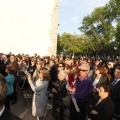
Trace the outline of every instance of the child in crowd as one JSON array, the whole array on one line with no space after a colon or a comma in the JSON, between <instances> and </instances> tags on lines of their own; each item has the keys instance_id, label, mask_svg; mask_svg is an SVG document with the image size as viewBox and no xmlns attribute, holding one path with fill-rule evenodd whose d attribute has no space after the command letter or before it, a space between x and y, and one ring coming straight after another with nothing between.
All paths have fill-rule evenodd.
<instances>
[{"instance_id":1,"label":"child in crowd","mask_svg":"<svg viewBox=\"0 0 120 120\"><path fill-rule=\"evenodd\" d=\"M66 88L70 93L71 94L72 92L76 92L74 91L76 90L74 86L75 80L77 78L76 71L76 67L75 66L71 66L68 74L66 78L67 79L67 83ZM80 110L77 104L76 98L74 96L70 96L72 97L72 100L75 106L76 111L79 112L80 112Z\"/></svg>"}]
</instances>

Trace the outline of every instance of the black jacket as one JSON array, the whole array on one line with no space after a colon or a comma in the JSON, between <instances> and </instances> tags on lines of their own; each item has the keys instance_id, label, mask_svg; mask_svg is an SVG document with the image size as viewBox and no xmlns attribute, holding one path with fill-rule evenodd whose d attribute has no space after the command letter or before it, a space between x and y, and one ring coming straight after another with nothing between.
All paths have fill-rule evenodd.
<instances>
[{"instance_id":1,"label":"black jacket","mask_svg":"<svg viewBox=\"0 0 120 120\"><path fill-rule=\"evenodd\" d=\"M10 65L10 60L8 59L5 64L4 62L2 65L1 72L1 73L5 78L7 75L7 74L5 70L6 70L6 66L9 65Z\"/></svg>"},{"instance_id":2,"label":"black jacket","mask_svg":"<svg viewBox=\"0 0 120 120\"><path fill-rule=\"evenodd\" d=\"M58 72L56 66L57 65L53 65L50 70L51 83L52 82L56 82L58 78Z\"/></svg>"},{"instance_id":3,"label":"black jacket","mask_svg":"<svg viewBox=\"0 0 120 120\"><path fill-rule=\"evenodd\" d=\"M22 120L22 119L18 117L5 108L5 109L3 113L0 117L0 120Z\"/></svg>"},{"instance_id":4,"label":"black jacket","mask_svg":"<svg viewBox=\"0 0 120 120\"><path fill-rule=\"evenodd\" d=\"M109 82L108 79L107 75L102 75L100 78L98 83L96 87L99 88L101 83L108 82ZM95 74L92 79L92 81L93 83L97 75Z\"/></svg>"},{"instance_id":5,"label":"black jacket","mask_svg":"<svg viewBox=\"0 0 120 120\"><path fill-rule=\"evenodd\" d=\"M112 89L110 96L114 103L115 104L114 113L115 114L119 116L120 116L120 81L118 81L118 82Z\"/></svg>"},{"instance_id":6,"label":"black jacket","mask_svg":"<svg viewBox=\"0 0 120 120\"><path fill-rule=\"evenodd\" d=\"M66 80L62 80L62 81L59 80L53 85L54 87L57 91L57 93L54 93L53 99L58 100L60 100L61 101L63 97L65 97L67 93L66 84Z\"/></svg>"},{"instance_id":7,"label":"black jacket","mask_svg":"<svg viewBox=\"0 0 120 120\"><path fill-rule=\"evenodd\" d=\"M114 109L114 104L110 97L108 97L103 100L98 104L97 104L99 100L99 97L94 99L87 105L86 109L89 117L90 118L92 119L90 120L112 120L112 117ZM89 113L93 110L94 110L98 112L98 114L97 115L91 114Z\"/></svg>"}]
</instances>

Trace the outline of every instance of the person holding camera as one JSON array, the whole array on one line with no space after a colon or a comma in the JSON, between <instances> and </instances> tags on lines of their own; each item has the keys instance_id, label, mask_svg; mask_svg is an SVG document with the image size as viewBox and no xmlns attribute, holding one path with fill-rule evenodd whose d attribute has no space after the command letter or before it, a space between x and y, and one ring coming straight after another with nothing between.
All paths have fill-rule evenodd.
<instances>
[{"instance_id":1,"label":"person holding camera","mask_svg":"<svg viewBox=\"0 0 120 120\"><path fill-rule=\"evenodd\" d=\"M37 120L40 120L42 116L43 118L45 110L48 100L47 93L47 91L50 78L50 76L49 72L47 68L41 68L38 70L38 74L39 78L34 82L33 81L31 74L28 74L28 81L30 85L32 90L33 90L34 93L32 103L32 112L33 116L36 116L37 118Z\"/></svg>"}]
</instances>

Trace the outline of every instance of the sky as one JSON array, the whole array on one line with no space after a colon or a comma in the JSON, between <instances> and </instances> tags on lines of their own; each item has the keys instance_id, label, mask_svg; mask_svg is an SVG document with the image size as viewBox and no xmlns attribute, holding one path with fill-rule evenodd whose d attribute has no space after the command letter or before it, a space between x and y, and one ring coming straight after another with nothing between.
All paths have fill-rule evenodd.
<instances>
[{"instance_id":1,"label":"sky","mask_svg":"<svg viewBox=\"0 0 120 120\"><path fill-rule=\"evenodd\" d=\"M64 32L74 34L81 34L79 30L78 29L80 26L82 22L82 19L89 14L91 14L92 11L97 7L105 6L105 4L109 3L110 0L59 0L59 8L58 21L59 25L58 29L58 33L61 34Z\"/></svg>"}]
</instances>

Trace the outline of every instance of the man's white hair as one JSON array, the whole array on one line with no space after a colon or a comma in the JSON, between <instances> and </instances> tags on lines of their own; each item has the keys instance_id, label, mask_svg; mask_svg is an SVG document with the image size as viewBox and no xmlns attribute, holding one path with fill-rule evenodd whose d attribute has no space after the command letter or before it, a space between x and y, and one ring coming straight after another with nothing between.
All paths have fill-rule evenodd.
<instances>
[{"instance_id":1,"label":"man's white hair","mask_svg":"<svg viewBox=\"0 0 120 120\"><path fill-rule=\"evenodd\" d=\"M88 70L90 70L90 65L88 63L84 63L80 65L79 68L80 70L82 66L84 66L86 70L90 71Z\"/></svg>"}]
</instances>

